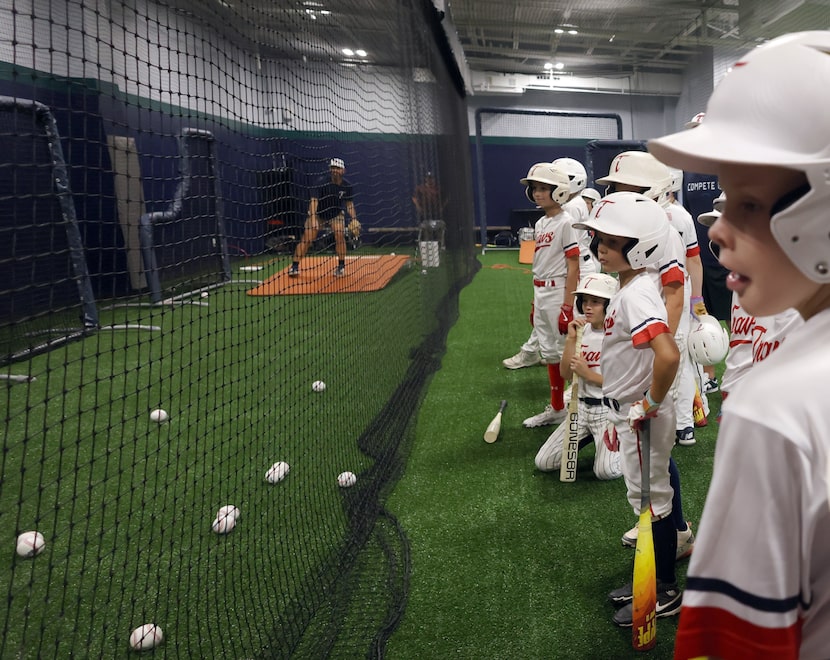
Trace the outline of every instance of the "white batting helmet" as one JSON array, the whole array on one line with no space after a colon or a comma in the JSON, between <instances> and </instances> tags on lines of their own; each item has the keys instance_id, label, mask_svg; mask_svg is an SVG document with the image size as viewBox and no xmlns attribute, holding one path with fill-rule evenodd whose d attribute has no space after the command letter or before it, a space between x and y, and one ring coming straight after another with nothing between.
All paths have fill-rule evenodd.
<instances>
[{"instance_id":1,"label":"white batting helmet","mask_svg":"<svg viewBox=\"0 0 830 660\"><path fill-rule=\"evenodd\" d=\"M576 306L579 313L583 314L583 294L590 295L610 300L619 288L619 283L617 279L610 275L602 273L590 273L581 279L575 291L576 299Z\"/></svg>"},{"instance_id":2,"label":"white batting helmet","mask_svg":"<svg viewBox=\"0 0 830 660\"><path fill-rule=\"evenodd\" d=\"M662 207L668 203L668 194L671 184L671 175L668 168L649 153L641 151L627 151L619 154L614 158L610 166L608 175L596 180L597 184L607 185L615 183L620 183L638 187L643 189L643 194L658 202Z\"/></svg>"},{"instance_id":3,"label":"white batting helmet","mask_svg":"<svg viewBox=\"0 0 830 660\"><path fill-rule=\"evenodd\" d=\"M563 171L568 175L570 182L570 190L571 194L579 193L584 190L587 183L587 173L582 163L572 158L563 157L553 160L552 164Z\"/></svg>"},{"instance_id":4,"label":"white batting helmet","mask_svg":"<svg viewBox=\"0 0 830 660\"><path fill-rule=\"evenodd\" d=\"M608 195L595 204L589 217L585 222L572 224L576 229L586 229L632 239L624 249L624 255L632 267L636 269L655 264L660 261L664 253L664 247L669 241L671 228L664 209L652 199L641 194L632 192L621 192ZM597 239L593 239L591 246L592 252L597 256Z\"/></svg>"},{"instance_id":5,"label":"white batting helmet","mask_svg":"<svg viewBox=\"0 0 830 660\"><path fill-rule=\"evenodd\" d=\"M715 317L708 315L703 315L699 317L697 325L689 333L687 344L689 352L693 360L701 365L708 366L716 364L723 360L727 354L729 346L729 336L726 330Z\"/></svg>"},{"instance_id":6,"label":"white batting helmet","mask_svg":"<svg viewBox=\"0 0 830 660\"><path fill-rule=\"evenodd\" d=\"M700 112L693 116L690 121L686 122L684 126L686 129L695 128L702 124L704 120L706 112Z\"/></svg>"},{"instance_id":7,"label":"white batting helmet","mask_svg":"<svg viewBox=\"0 0 830 660\"><path fill-rule=\"evenodd\" d=\"M649 142L649 148L660 160L691 171L717 174L722 163L778 166L803 172L810 186L779 201L770 221L771 232L781 248L806 277L817 283L830 283L830 233L828 229L827 211L830 195L826 174L830 165L830 115L827 111L830 86L830 31L809 31L779 37L752 51L736 64L714 91L707 106L706 121L694 130L677 133ZM799 119L793 120L793 102L798 105Z\"/></svg>"},{"instance_id":8,"label":"white batting helmet","mask_svg":"<svg viewBox=\"0 0 830 660\"><path fill-rule=\"evenodd\" d=\"M533 182L544 183L552 186L551 195L552 200L561 205L568 201L570 194L570 181L567 174L562 170L551 163L545 162L535 164L530 168L526 177L519 181L526 186L526 195L529 200L534 203L532 191L530 185Z\"/></svg>"},{"instance_id":9,"label":"white batting helmet","mask_svg":"<svg viewBox=\"0 0 830 660\"><path fill-rule=\"evenodd\" d=\"M683 175L683 171L679 169L675 168L668 168L670 173L671 181L669 190L676 193L680 191L682 187Z\"/></svg>"},{"instance_id":10,"label":"white batting helmet","mask_svg":"<svg viewBox=\"0 0 830 660\"><path fill-rule=\"evenodd\" d=\"M596 189L592 188L586 188L582 191L581 195L583 198L587 198L591 200L595 203L599 201L602 197L600 193Z\"/></svg>"}]
</instances>

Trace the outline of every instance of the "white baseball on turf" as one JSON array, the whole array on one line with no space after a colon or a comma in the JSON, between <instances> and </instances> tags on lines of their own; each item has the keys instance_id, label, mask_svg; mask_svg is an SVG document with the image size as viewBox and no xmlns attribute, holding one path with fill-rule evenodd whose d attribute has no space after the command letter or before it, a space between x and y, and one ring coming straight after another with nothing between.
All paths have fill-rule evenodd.
<instances>
[{"instance_id":1,"label":"white baseball on turf","mask_svg":"<svg viewBox=\"0 0 830 660\"><path fill-rule=\"evenodd\" d=\"M422 269L421 273L422 275L426 275L427 274L427 270L426 269Z\"/></svg>"},{"instance_id":2,"label":"white baseball on turf","mask_svg":"<svg viewBox=\"0 0 830 660\"><path fill-rule=\"evenodd\" d=\"M232 516L227 516L214 519L211 525L212 531L218 534L229 534L235 527L237 519Z\"/></svg>"},{"instance_id":3,"label":"white baseball on turf","mask_svg":"<svg viewBox=\"0 0 830 660\"><path fill-rule=\"evenodd\" d=\"M163 639L163 632L161 628L153 623L147 623L133 630L130 636L130 647L134 650L139 650L139 651L152 649L162 643Z\"/></svg>"},{"instance_id":4,"label":"white baseball on turf","mask_svg":"<svg viewBox=\"0 0 830 660\"><path fill-rule=\"evenodd\" d=\"M286 462L281 461L273 464L266 473L265 477L266 481L272 484L280 482L287 476L290 468Z\"/></svg>"},{"instance_id":5,"label":"white baseball on turf","mask_svg":"<svg viewBox=\"0 0 830 660\"><path fill-rule=\"evenodd\" d=\"M216 517L219 518L223 517L232 516L237 521L240 517L240 510L236 506L232 505L225 505L218 510Z\"/></svg>"},{"instance_id":6,"label":"white baseball on turf","mask_svg":"<svg viewBox=\"0 0 830 660\"><path fill-rule=\"evenodd\" d=\"M390 255L391 256L396 256L396 253L395 252L391 252Z\"/></svg>"},{"instance_id":7,"label":"white baseball on turf","mask_svg":"<svg viewBox=\"0 0 830 660\"><path fill-rule=\"evenodd\" d=\"M203 291L200 295L201 295L201 298L205 298L209 297L209 293L207 291Z\"/></svg>"},{"instance_id":8,"label":"white baseball on turf","mask_svg":"<svg viewBox=\"0 0 830 660\"><path fill-rule=\"evenodd\" d=\"M161 409L155 409L150 412L150 419L155 422L162 423L169 419L169 415L165 410Z\"/></svg>"},{"instance_id":9,"label":"white baseball on turf","mask_svg":"<svg viewBox=\"0 0 830 660\"><path fill-rule=\"evenodd\" d=\"M321 392L325 391L326 387L326 383L321 380L317 380L312 383L312 387L313 391L317 392Z\"/></svg>"},{"instance_id":10,"label":"white baseball on turf","mask_svg":"<svg viewBox=\"0 0 830 660\"><path fill-rule=\"evenodd\" d=\"M16 551L19 556L26 558L34 557L42 552L45 546L45 540L42 534L37 531L26 531L17 536Z\"/></svg>"},{"instance_id":11,"label":"white baseball on turf","mask_svg":"<svg viewBox=\"0 0 830 660\"><path fill-rule=\"evenodd\" d=\"M337 482L340 487L351 487L356 484L357 478L355 474L349 471L345 471L338 475Z\"/></svg>"},{"instance_id":12,"label":"white baseball on turf","mask_svg":"<svg viewBox=\"0 0 830 660\"><path fill-rule=\"evenodd\" d=\"M233 505L225 505L219 509L212 523L211 527L214 532L218 534L226 534L232 531L236 524L240 514L239 510Z\"/></svg>"}]
</instances>

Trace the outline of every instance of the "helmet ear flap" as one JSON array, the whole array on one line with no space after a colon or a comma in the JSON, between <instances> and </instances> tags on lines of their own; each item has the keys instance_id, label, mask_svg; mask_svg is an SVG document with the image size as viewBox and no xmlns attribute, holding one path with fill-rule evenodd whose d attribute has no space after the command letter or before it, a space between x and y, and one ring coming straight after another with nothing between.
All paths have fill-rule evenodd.
<instances>
[{"instance_id":1,"label":"helmet ear flap","mask_svg":"<svg viewBox=\"0 0 830 660\"><path fill-rule=\"evenodd\" d=\"M637 245L640 239L632 238L625 245L622 250L622 253L628 264L631 265L630 261L629 256L630 251L634 249Z\"/></svg>"},{"instance_id":2,"label":"helmet ear flap","mask_svg":"<svg viewBox=\"0 0 830 660\"><path fill-rule=\"evenodd\" d=\"M527 185L525 189L525 194L529 201L535 204L533 197L532 185Z\"/></svg>"},{"instance_id":3,"label":"helmet ear flap","mask_svg":"<svg viewBox=\"0 0 830 660\"><path fill-rule=\"evenodd\" d=\"M575 299L575 305L579 314L584 314L583 309L583 294L576 294Z\"/></svg>"}]
</instances>

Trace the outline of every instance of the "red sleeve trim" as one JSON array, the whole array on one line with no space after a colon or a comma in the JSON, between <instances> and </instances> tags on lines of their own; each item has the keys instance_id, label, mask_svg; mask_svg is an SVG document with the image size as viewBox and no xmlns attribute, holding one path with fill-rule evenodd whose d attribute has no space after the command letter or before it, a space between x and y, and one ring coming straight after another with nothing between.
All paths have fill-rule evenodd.
<instances>
[{"instance_id":1,"label":"red sleeve trim","mask_svg":"<svg viewBox=\"0 0 830 660\"><path fill-rule=\"evenodd\" d=\"M698 256L700 253L700 249L699 245L695 245L692 249L687 249L686 254L687 257L691 257Z\"/></svg>"},{"instance_id":2,"label":"red sleeve trim","mask_svg":"<svg viewBox=\"0 0 830 660\"><path fill-rule=\"evenodd\" d=\"M641 348L647 345L657 336L661 334L670 332L669 327L663 321L656 320L647 324L632 335L632 343L635 348Z\"/></svg>"},{"instance_id":3,"label":"red sleeve trim","mask_svg":"<svg viewBox=\"0 0 830 660\"><path fill-rule=\"evenodd\" d=\"M663 286L673 283L685 284L685 272L678 266L673 266L673 267L661 273L661 282Z\"/></svg>"},{"instance_id":4,"label":"red sleeve trim","mask_svg":"<svg viewBox=\"0 0 830 660\"><path fill-rule=\"evenodd\" d=\"M574 245L565 249L565 254L567 258L579 257L579 249L578 245Z\"/></svg>"},{"instance_id":5,"label":"red sleeve trim","mask_svg":"<svg viewBox=\"0 0 830 660\"><path fill-rule=\"evenodd\" d=\"M799 656L802 623L801 619L787 628L765 628L750 623L723 609L711 607L689 607L683 606L675 641L675 660L687 660L703 657L715 657L724 660L745 660L775 658L779 660L797 660Z\"/></svg>"}]
</instances>

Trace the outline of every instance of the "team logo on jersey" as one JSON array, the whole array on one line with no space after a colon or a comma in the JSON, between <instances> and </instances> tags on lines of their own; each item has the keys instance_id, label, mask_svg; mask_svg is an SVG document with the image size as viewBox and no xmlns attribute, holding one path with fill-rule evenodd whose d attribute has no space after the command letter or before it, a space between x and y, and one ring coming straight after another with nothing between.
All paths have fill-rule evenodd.
<instances>
[{"instance_id":1,"label":"team logo on jersey","mask_svg":"<svg viewBox=\"0 0 830 660\"><path fill-rule=\"evenodd\" d=\"M611 331L614 326L614 316L617 314L615 309L611 314L607 315L604 321L604 325L605 335L607 336L611 334Z\"/></svg>"}]
</instances>

